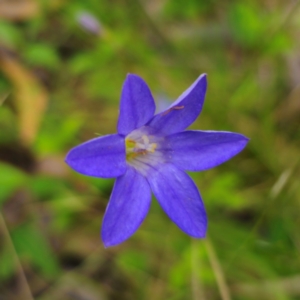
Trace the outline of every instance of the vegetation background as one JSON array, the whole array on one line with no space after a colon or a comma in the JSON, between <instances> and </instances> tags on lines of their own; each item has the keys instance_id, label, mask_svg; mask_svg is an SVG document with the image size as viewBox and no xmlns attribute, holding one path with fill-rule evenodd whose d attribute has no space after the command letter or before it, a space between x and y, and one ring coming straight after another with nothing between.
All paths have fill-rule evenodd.
<instances>
[{"instance_id":1,"label":"vegetation background","mask_svg":"<svg viewBox=\"0 0 300 300\"><path fill-rule=\"evenodd\" d=\"M91 300L164 299L235 300L260 299L285 300L300 299L300 187L299 183L300 173L300 14L299 1L267 0L220 1L212 0L85 0L1 0L0 5L0 300ZM191 128L241 132L251 139L246 149L230 161L209 171L192 174L205 202L209 218L208 238L204 240L192 239L179 230L167 217L154 199L149 215L135 235L119 246L105 249L99 237L99 229L114 181L80 176L64 164L64 156L74 146L96 136L115 132L122 84L128 72L140 75L149 85L159 106L174 100L202 73L208 73L208 91L202 114Z\"/></svg>"}]
</instances>

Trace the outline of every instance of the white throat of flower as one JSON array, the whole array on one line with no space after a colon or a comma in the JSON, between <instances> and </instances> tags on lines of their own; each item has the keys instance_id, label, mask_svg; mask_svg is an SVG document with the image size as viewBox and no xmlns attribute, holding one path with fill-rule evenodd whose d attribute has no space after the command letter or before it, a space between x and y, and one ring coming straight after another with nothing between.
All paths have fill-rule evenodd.
<instances>
[{"instance_id":1,"label":"white throat of flower","mask_svg":"<svg viewBox=\"0 0 300 300\"><path fill-rule=\"evenodd\" d=\"M126 150L126 157L127 161L129 161L141 155L146 155L150 153L154 153L156 148L157 148L157 144L155 143L150 143L149 137L146 135L142 135L138 140L134 140L129 137L128 136L125 140Z\"/></svg>"},{"instance_id":2,"label":"white throat of flower","mask_svg":"<svg viewBox=\"0 0 300 300\"><path fill-rule=\"evenodd\" d=\"M163 163L164 159L162 152L158 150L161 138L153 136L148 134L142 128L134 131L129 134L125 139L126 155L126 159L127 163L144 175L146 175L147 170L152 167L155 167L159 163Z\"/></svg>"}]
</instances>

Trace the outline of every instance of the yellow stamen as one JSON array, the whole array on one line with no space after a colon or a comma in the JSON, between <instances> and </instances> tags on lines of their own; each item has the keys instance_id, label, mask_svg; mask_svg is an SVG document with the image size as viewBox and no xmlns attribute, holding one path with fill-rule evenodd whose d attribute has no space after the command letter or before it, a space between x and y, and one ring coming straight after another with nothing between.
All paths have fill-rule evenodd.
<instances>
[{"instance_id":1,"label":"yellow stamen","mask_svg":"<svg viewBox=\"0 0 300 300\"><path fill-rule=\"evenodd\" d=\"M150 143L149 137L145 135L143 135L139 141L131 140L133 139L127 138L125 139L126 155L126 159L129 161L139 156L140 155L146 155L150 153L154 153L157 147L157 143Z\"/></svg>"}]
</instances>

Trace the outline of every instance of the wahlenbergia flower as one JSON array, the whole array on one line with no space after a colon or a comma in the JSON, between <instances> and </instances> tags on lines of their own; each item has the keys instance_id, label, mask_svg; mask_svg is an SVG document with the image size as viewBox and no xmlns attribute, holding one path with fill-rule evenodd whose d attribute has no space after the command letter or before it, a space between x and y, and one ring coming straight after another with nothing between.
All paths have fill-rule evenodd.
<instances>
[{"instance_id":1,"label":"wahlenbergia flower","mask_svg":"<svg viewBox=\"0 0 300 300\"><path fill-rule=\"evenodd\" d=\"M104 217L102 227L102 238L106 247L121 243L132 235L138 228L144 219L149 209L151 200L151 190L166 213L179 228L192 237L199 238L205 237L207 226L207 217L201 197L195 184L185 171L202 171L216 166L226 161L238 153L244 148L248 141L246 137L237 133L218 131L182 131L193 123L201 112L205 96L207 84L205 74L201 75L171 106L164 111L155 115L155 103L147 84L137 75L129 74L124 83L121 96L120 113L117 128L118 133L92 139L72 149L65 158L68 165L78 172L85 175L104 178L117 177Z\"/></svg>"},{"instance_id":2,"label":"wahlenbergia flower","mask_svg":"<svg viewBox=\"0 0 300 300\"><path fill-rule=\"evenodd\" d=\"M84 12L80 12L77 16L77 19L79 23L83 28L92 33L98 35L100 35L102 30L103 29L101 24L96 18L96 17L89 13L82 11Z\"/></svg>"}]
</instances>

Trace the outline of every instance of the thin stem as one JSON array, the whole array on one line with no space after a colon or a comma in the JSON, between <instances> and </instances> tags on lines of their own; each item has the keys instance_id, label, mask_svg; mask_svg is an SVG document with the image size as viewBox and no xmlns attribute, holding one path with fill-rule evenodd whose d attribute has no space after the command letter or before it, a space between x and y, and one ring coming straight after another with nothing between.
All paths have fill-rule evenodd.
<instances>
[{"instance_id":1,"label":"thin stem","mask_svg":"<svg viewBox=\"0 0 300 300\"><path fill-rule=\"evenodd\" d=\"M3 216L0 212L0 227L1 229L2 227L5 238L6 238L9 249L12 254L16 267L22 290L22 299L27 300L34 300L31 290L28 283L22 266L15 248L5 221Z\"/></svg>"},{"instance_id":2,"label":"thin stem","mask_svg":"<svg viewBox=\"0 0 300 300\"><path fill-rule=\"evenodd\" d=\"M1 96L0 101L0 106L2 106L7 99L10 94L10 92L9 92L5 93L5 94Z\"/></svg>"},{"instance_id":3,"label":"thin stem","mask_svg":"<svg viewBox=\"0 0 300 300\"><path fill-rule=\"evenodd\" d=\"M231 300L230 292L225 280L224 274L221 266L218 259L211 242L208 237L204 240L209 260L212 267L213 268L219 290L222 300Z\"/></svg>"},{"instance_id":4,"label":"thin stem","mask_svg":"<svg viewBox=\"0 0 300 300\"><path fill-rule=\"evenodd\" d=\"M203 287L199 279L199 268L201 271L201 264L199 260L199 249L198 244L199 246L199 241L194 240L196 239L191 239L191 279L192 295L192 299L199 300L205 300L203 289Z\"/></svg>"}]
</instances>

